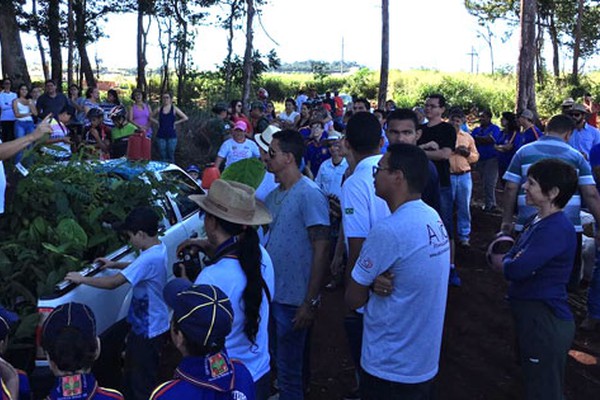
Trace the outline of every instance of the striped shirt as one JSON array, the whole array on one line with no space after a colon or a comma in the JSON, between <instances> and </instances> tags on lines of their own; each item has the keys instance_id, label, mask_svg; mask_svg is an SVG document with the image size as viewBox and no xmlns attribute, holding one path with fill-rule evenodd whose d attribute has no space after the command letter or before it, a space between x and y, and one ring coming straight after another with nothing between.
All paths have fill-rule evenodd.
<instances>
[{"instance_id":1,"label":"striped shirt","mask_svg":"<svg viewBox=\"0 0 600 400\"><path fill-rule=\"evenodd\" d=\"M553 158L562 160L573 166L577 170L579 186L588 185L595 185L590 166L581 153L574 149L561 138L550 136L543 136L537 141L521 147L514 156L503 178L507 181L520 185L518 196L518 215L515 230L522 231L524 225L531 217L537 213L537 209L526 204L524 191L522 185L526 181L528 168L539 160ZM582 232L580 215L581 205L581 197L578 190L569 201L563 210L566 215L573 224L577 232Z\"/></svg>"}]
</instances>

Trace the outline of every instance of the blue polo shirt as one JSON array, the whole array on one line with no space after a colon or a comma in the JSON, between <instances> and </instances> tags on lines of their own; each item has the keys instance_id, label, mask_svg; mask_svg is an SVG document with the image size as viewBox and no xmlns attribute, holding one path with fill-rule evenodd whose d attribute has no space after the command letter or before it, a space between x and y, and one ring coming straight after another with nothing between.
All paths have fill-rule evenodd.
<instances>
[{"instance_id":1,"label":"blue polo shirt","mask_svg":"<svg viewBox=\"0 0 600 400\"><path fill-rule=\"evenodd\" d=\"M585 123L582 129L575 129L569 138L568 143L574 148L583 154L585 158L589 160L591 150L595 145L600 144L600 131L595 127L586 123Z\"/></svg>"},{"instance_id":2,"label":"blue polo shirt","mask_svg":"<svg viewBox=\"0 0 600 400\"><path fill-rule=\"evenodd\" d=\"M479 159L481 161L491 159L497 156L497 153L494 147L494 144L498 144L501 140L502 134L499 127L495 124L491 124L486 127L479 127L475 128L471 134L474 138L481 137L487 137L491 136L494 140L494 143L484 145L475 143L480 156Z\"/></svg>"},{"instance_id":3,"label":"blue polo shirt","mask_svg":"<svg viewBox=\"0 0 600 400\"><path fill-rule=\"evenodd\" d=\"M538 128L535 125L530 128L524 131L522 135L523 135L522 145L523 143L523 145L531 143L536 141L541 137L543 136L543 132Z\"/></svg>"}]
</instances>

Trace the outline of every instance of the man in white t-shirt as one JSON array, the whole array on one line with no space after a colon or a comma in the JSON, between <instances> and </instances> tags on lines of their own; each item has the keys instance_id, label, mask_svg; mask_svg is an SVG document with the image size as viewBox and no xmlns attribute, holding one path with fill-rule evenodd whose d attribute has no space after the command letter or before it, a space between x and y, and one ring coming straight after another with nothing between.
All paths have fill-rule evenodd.
<instances>
[{"instance_id":1,"label":"man in white t-shirt","mask_svg":"<svg viewBox=\"0 0 600 400\"><path fill-rule=\"evenodd\" d=\"M438 370L450 264L450 242L443 223L438 213L421 200L421 193L426 185L429 172L428 161L424 151L411 144L394 144L373 169L377 195L384 199L392 212L391 216L378 221L372 229L364 243L359 257L353 267L346 291L346 303L353 309L364 306L364 335L361 354L361 399L368 400L399 398L406 399L432 399L433 380ZM382 286L376 277L386 273L392 280L392 286Z\"/></svg>"},{"instance_id":2,"label":"man in white t-shirt","mask_svg":"<svg viewBox=\"0 0 600 400\"><path fill-rule=\"evenodd\" d=\"M17 94L11 91L11 80L7 78L2 81L2 87L0 91L0 123L2 131L2 141L9 141L14 139L14 126L16 118L12 106L13 100L17 98Z\"/></svg>"},{"instance_id":3,"label":"man in white t-shirt","mask_svg":"<svg viewBox=\"0 0 600 400\"><path fill-rule=\"evenodd\" d=\"M341 205L342 215L342 228L348 256L347 266L352 266L356 262L364 241L375 224L380 220L390 215L389 208L384 200L376 196L372 173L373 168L381 158L380 149L383 143L381 136L381 125L375 116L368 112L358 112L348 121L345 139L351 158L357 164L352 174L342 185ZM357 366L359 362L362 334L362 314L353 312L346 317L345 324L352 357ZM346 280L349 279L350 268L346 269Z\"/></svg>"},{"instance_id":4,"label":"man in white t-shirt","mask_svg":"<svg viewBox=\"0 0 600 400\"><path fill-rule=\"evenodd\" d=\"M221 145L214 165L219 168L225 159L225 168L238 161L248 158L254 157L259 158L260 156L259 149L255 143L247 139L246 134L248 128L246 122L239 120L241 121L236 122L232 131L232 138L227 140Z\"/></svg>"}]
</instances>

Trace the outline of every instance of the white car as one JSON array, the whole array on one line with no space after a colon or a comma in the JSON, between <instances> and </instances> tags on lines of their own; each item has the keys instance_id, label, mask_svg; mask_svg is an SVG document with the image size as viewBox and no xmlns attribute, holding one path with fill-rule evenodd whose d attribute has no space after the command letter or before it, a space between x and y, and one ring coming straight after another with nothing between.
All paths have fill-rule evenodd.
<instances>
[{"instance_id":1,"label":"white car","mask_svg":"<svg viewBox=\"0 0 600 400\"><path fill-rule=\"evenodd\" d=\"M168 249L168 276L170 280L173 276L172 265L177 259L176 251L178 244L191 237L205 237L203 215L197 204L187 197L193 194L205 194L204 190L185 172L175 165L161 162L150 162L146 164L132 163L123 159L104 161L100 167L104 172L108 171L118 179L138 179L142 172L151 171L158 180L168 182L173 187L159 203L164 211L164 217L160 224L159 237ZM38 328L36 367L44 367L48 365L40 345L40 328L45 318L59 305L70 302L76 302L88 305L94 312L97 324L97 332L102 342L101 358L97 361L99 365L106 364L109 370L119 365L119 358L124 344L128 326L126 320L132 295L131 285L125 284L113 290L101 289L86 285L77 285L63 280L56 286L53 294L38 299L38 311L41 316ZM128 244L105 257L112 260L131 261L136 258L136 251ZM87 276L104 276L117 274L119 270L100 270L98 264L94 263L80 272Z\"/></svg>"}]
</instances>

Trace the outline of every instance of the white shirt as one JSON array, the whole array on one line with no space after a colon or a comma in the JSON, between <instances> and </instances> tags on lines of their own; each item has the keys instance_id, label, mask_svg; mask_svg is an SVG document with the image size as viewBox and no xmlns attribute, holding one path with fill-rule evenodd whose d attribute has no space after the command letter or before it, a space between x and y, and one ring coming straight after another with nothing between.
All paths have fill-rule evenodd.
<instances>
[{"instance_id":1,"label":"white shirt","mask_svg":"<svg viewBox=\"0 0 600 400\"><path fill-rule=\"evenodd\" d=\"M232 138L225 141L221 146L218 152L218 156L226 160L225 168L234 163L241 160L254 157L259 159L260 155L258 147L254 142L247 139L241 143L237 142Z\"/></svg>"},{"instance_id":2,"label":"white shirt","mask_svg":"<svg viewBox=\"0 0 600 400\"><path fill-rule=\"evenodd\" d=\"M234 313L234 318L231 332L226 338L226 348L230 357L241 360L251 373L255 382L270 370L270 361L268 341L269 301L264 290L259 313L260 317L259 328L253 345L244 332L245 316L243 306L243 293L246 287L247 281L245 274L237 258L221 258L218 262L203 269L194 284L208 284L217 286L229 297ZM270 257L266 250L261 246L262 259L261 264L263 278L269 290L271 299L273 299L275 287L273 265Z\"/></svg>"},{"instance_id":3,"label":"white shirt","mask_svg":"<svg viewBox=\"0 0 600 400\"><path fill-rule=\"evenodd\" d=\"M290 123L294 123L297 116L299 116L299 113L295 111L291 111L293 112L289 115L284 112L279 113L278 117L280 120L285 121Z\"/></svg>"},{"instance_id":4,"label":"white shirt","mask_svg":"<svg viewBox=\"0 0 600 400\"><path fill-rule=\"evenodd\" d=\"M4 161L0 160L0 214L4 214L5 202L6 178L4 169L3 162ZM2 143L1 139L0 141L0 145Z\"/></svg>"},{"instance_id":5,"label":"white shirt","mask_svg":"<svg viewBox=\"0 0 600 400\"><path fill-rule=\"evenodd\" d=\"M343 158L338 165L333 165L333 159L329 158L322 163L316 176L315 181L327 195L332 194L341 199L343 177L348 165L346 158Z\"/></svg>"},{"instance_id":6,"label":"white shirt","mask_svg":"<svg viewBox=\"0 0 600 400\"><path fill-rule=\"evenodd\" d=\"M342 187L341 205L345 239L352 238L366 238L374 225L377 221L390 215L390 211L386 202L375 195L374 179L372 174L373 166L376 166L382 155L375 155L366 158L360 161L352 174L344 183Z\"/></svg>"}]
</instances>

